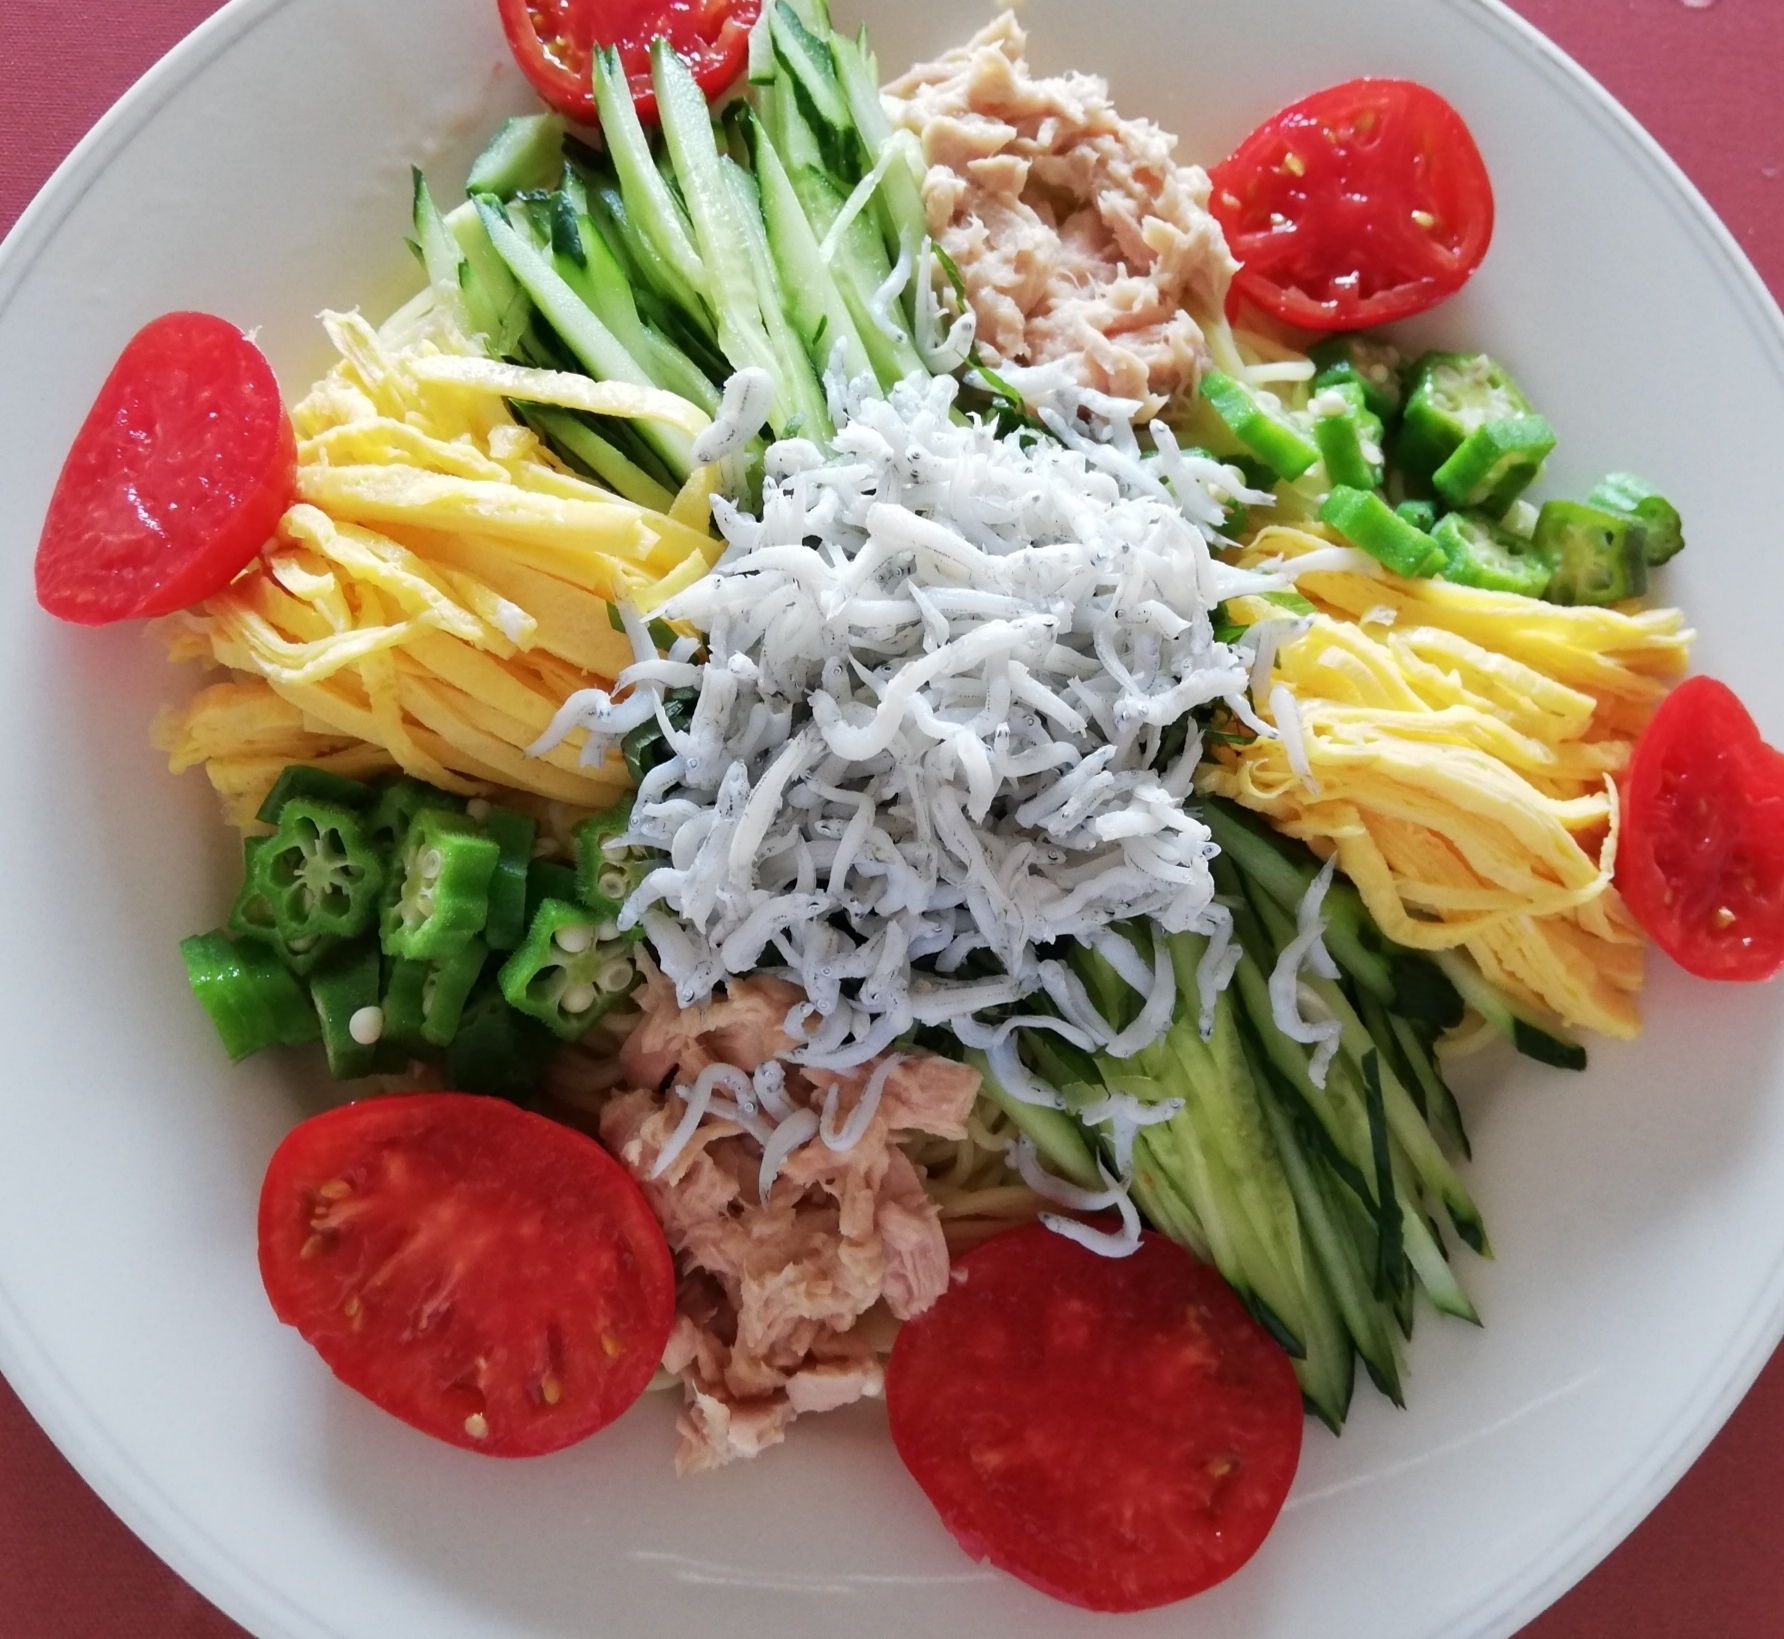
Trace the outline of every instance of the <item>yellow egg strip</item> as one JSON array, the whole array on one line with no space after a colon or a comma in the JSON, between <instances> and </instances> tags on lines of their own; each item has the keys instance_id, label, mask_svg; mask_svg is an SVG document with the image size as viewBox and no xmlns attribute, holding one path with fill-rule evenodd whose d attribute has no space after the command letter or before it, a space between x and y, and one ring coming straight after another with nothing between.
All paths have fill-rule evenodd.
<instances>
[{"instance_id":1,"label":"yellow egg strip","mask_svg":"<svg viewBox=\"0 0 1784 1639\"><path fill-rule=\"evenodd\" d=\"M209 605L160 624L171 654L220 663L243 675L169 720L163 739L175 767L204 763L233 820L248 825L265 789L289 761L378 771L393 766L467 796L502 789L576 813L612 802L630 780L616 752L592 769L581 767L582 730L542 759L526 755L570 694L611 683L635 657L610 605L623 598L651 611L702 575L724 547L706 532L718 469L698 468L666 512L651 512L566 469L506 407L509 396L607 416L653 419L693 436L710 424L701 409L660 391L514 367L469 355L463 338L412 303L392 343L356 314L323 315L340 361L292 412L300 443L299 498L263 558Z\"/></svg>"},{"instance_id":2,"label":"yellow egg strip","mask_svg":"<svg viewBox=\"0 0 1784 1639\"><path fill-rule=\"evenodd\" d=\"M1216 747L1202 786L1267 815L1280 829L1337 858L1386 934L1416 949L1466 948L1494 983L1576 1025L1627 1038L1639 1029L1642 938L1612 886L1618 818L1613 775L1627 765L1633 738L1686 664L1691 636L1677 612L1562 607L1432 580L1409 581L1371 569L1309 571L1296 584L1317 610L1305 633L1279 650L1270 686L1287 683L1296 703L1311 790L1277 738ZM1263 530L1241 556L1246 565L1293 559L1333 544L1315 531L1276 526ZM1239 624L1283 618L1279 607L1248 597L1227 605ZM1272 724L1265 687L1257 706Z\"/></svg>"}]
</instances>

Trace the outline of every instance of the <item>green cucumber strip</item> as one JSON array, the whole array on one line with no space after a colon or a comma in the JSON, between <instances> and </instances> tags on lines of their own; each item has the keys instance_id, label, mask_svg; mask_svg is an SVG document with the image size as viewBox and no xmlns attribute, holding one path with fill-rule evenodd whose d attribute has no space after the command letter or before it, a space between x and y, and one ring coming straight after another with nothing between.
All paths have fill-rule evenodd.
<instances>
[{"instance_id":1,"label":"green cucumber strip","mask_svg":"<svg viewBox=\"0 0 1784 1639\"><path fill-rule=\"evenodd\" d=\"M1028 1137L1051 1171L1080 1187L1097 1191L1105 1187L1090 1142L1081 1126L1066 1112L1026 1103L1007 1092L996 1078L983 1051L968 1048L962 1060L981 1074L981 1090L999 1106L1021 1133Z\"/></svg>"},{"instance_id":2,"label":"green cucumber strip","mask_svg":"<svg viewBox=\"0 0 1784 1639\"><path fill-rule=\"evenodd\" d=\"M870 164L878 166L895 134L880 97L876 74L870 70L864 44L837 34L830 41L838 77ZM896 256L902 244L919 245L928 230L920 193L921 175L901 154L887 163L876 198L884 241L890 256Z\"/></svg>"},{"instance_id":3,"label":"green cucumber strip","mask_svg":"<svg viewBox=\"0 0 1784 1639\"><path fill-rule=\"evenodd\" d=\"M787 0L773 0L763 9L769 14L771 38L777 63L784 69L811 117L821 122L838 139L845 140L854 134L854 125L827 41L810 31Z\"/></svg>"},{"instance_id":4,"label":"green cucumber strip","mask_svg":"<svg viewBox=\"0 0 1784 1639\"><path fill-rule=\"evenodd\" d=\"M513 408L576 466L580 466L623 497L649 510L667 513L676 496L648 474L619 449L572 412L555 407L516 403Z\"/></svg>"},{"instance_id":5,"label":"green cucumber strip","mask_svg":"<svg viewBox=\"0 0 1784 1639\"><path fill-rule=\"evenodd\" d=\"M546 187L556 180L562 163L563 139L566 127L563 117L552 112L511 117L504 121L471 168L464 188L468 197L484 192L506 200L522 190Z\"/></svg>"},{"instance_id":6,"label":"green cucumber strip","mask_svg":"<svg viewBox=\"0 0 1784 1639\"><path fill-rule=\"evenodd\" d=\"M567 196L554 195L553 242L555 269L656 384L716 415L720 394L703 372L674 346L644 324L638 312L633 292L619 261L590 216L576 214Z\"/></svg>"},{"instance_id":7,"label":"green cucumber strip","mask_svg":"<svg viewBox=\"0 0 1784 1639\"><path fill-rule=\"evenodd\" d=\"M640 386L655 386L645 370L569 286L539 248L517 230L494 201L483 195L474 202L491 244L564 343L595 379L627 382ZM640 434L664 461L675 481L683 483L693 470L692 441L681 430L648 420L640 421Z\"/></svg>"},{"instance_id":8,"label":"green cucumber strip","mask_svg":"<svg viewBox=\"0 0 1784 1639\"><path fill-rule=\"evenodd\" d=\"M512 357L531 321L531 304L526 293L492 245L477 208L468 201L445 216L442 223L465 257L459 269L461 294L474 331L484 336L492 353L502 358Z\"/></svg>"},{"instance_id":9,"label":"green cucumber strip","mask_svg":"<svg viewBox=\"0 0 1784 1639\"><path fill-rule=\"evenodd\" d=\"M747 225L742 219L736 195L723 172L705 98L686 67L662 39L652 49L653 80L667 148L682 188L707 275L705 291L716 320L718 341L733 369L761 368L776 380L777 390L771 425L782 436L799 406L792 401L792 386L782 380L757 293Z\"/></svg>"},{"instance_id":10,"label":"green cucumber strip","mask_svg":"<svg viewBox=\"0 0 1784 1639\"><path fill-rule=\"evenodd\" d=\"M598 50L593 56L593 90L610 157L627 207L644 236L650 240L675 283L675 298L690 307L694 297L710 295L708 272L672 191L657 168L636 111L624 71L615 52Z\"/></svg>"},{"instance_id":11,"label":"green cucumber strip","mask_svg":"<svg viewBox=\"0 0 1784 1639\"><path fill-rule=\"evenodd\" d=\"M1577 1071L1586 1070L1588 1059L1584 1047L1553 1030L1519 1002L1502 992L1460 951L1450 950L1430 953L1463 998L1471 1007L1524 1055L1554 1067Z\"/></svg>"},{"instance_id":12,"label":"green cucumber strip","mask_svg":"<svg viewBox=\"0 0 1784 1639\"><path fill-rule=\"evenodd\" d=\"M842 345L846 371L851 379L873 368L867 350L829 270L819 255L818 244L779 155L761 122L751 117L746 124L751 141L767 240L796 331L805 344L810 363L819 374L826 369L834 347Z\"/></svg>"},{"instance_id":13,"label":"green cucumber strip","mask_svg":"<svg viewBox=\"0 0 1784 1639\"><path fill-rule=\"evenodd\" d=\"M776 272L762 216L760 197L754 177L727 155L719 158L720 177L733 196L736 217L742 228L751 275L774 362L773 373L779 385L778 396L788 402L791 410L778 430L782 436L800 435L823 443L836 432L818 372L813 366L806 342L789 315L788 300ZM824 343L821 333L814 338L820 347Z\"/></svg>"}]
</instances>

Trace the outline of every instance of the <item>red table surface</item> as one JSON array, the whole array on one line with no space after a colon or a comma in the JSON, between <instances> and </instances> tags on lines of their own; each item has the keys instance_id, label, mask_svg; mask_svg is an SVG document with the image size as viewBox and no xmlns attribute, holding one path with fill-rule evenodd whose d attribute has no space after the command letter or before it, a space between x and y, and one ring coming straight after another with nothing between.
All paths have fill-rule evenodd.
<instances>
[{"instance_id":1,"label":"red table surface","mask_svg":"<svg viewBox=\"0 0 1784 1639\"><path fill-rule=\"evenodd\" d=\"M1784 292L1784 0L1512 0L1518 10L1567 49L1647 126L1709 198L1777 296ZM1778 1639L1784 1628L1784 1362L1782 1351L1695 1467L1628 1540L1582 1583L1524 1631L1520 1639ZM240 1639L241 1630L159 1563L100 1502L0 1382L0 1632L8 1639ZM217 8L218 0L125 0L106 8L60 0L5 0L0 46L0 233L9 228L37 189L94 120L165 50Z\"/></svg>"}]
</instances>

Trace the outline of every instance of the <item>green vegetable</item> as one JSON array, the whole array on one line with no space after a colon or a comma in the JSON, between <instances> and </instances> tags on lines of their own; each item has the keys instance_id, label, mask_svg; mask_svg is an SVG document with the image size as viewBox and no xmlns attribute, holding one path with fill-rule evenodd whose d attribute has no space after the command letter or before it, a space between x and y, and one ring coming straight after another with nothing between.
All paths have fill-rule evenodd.
<instances>
[{"instance_id":1,"label":"green vegetable","mask_svg":"<svg viewBox=\"0 0 1784 1639\"><path fill-rule=\"evenodd\" d=\"M507 118L474 163L464 188L468 196L486 192L506 200L522 190L546 187L554 181L560 169L565 125L563 118L552 112Z\"/></svg>"},{"instance_id":2,"label":"green vegetable","mask_svg":"<svg viewBox=\"0 0 1784 1639\"><path fill-rule=\"evenodd\" d=\"M486 835L499 846L499 858L488 888L488 917L484 934L491 949L511 950L520 944L527 928L527 883L538 822L507 808L493 807L481 822Z\"/></svg>"},{"instance_id":3,"label":"green vegetable","mask_svg":"<svg viewBox=\"0 0 1784 1639\"><path fill-rule=\"evenodd\" d=\"M1352 382L1324 390L1312 400L1313 433L1332 484L1373 491L1383 478L1381 443L1383 432L1381 420L1366 408L1363 389Z\"/></svg>"},{"instance_id":4,"label":"green vegetable","mask_svg":"<svg viewBox=\"0 0 1784 1639\"><path fill-rule=\"evenodd\" d=\"M538 908L523 946L505 962L497 978L509 1005L540 1020L562 1039L577 1040L633 988L639 974L630 953L632 942L618 935L597 911L566 901L547 899Z\"/></svg>"},{"instance_id":5,"label":"green vegetable","mask_svg":"<svg viewBox=\"0 0 1784 1639\"><path fill-rule=\"evenodd\" d=\"M1597 485L1588 497L1589 505L1632 518L1636 527L1645 561L1651 567L1665 564L1685 547L1681 515L1674 506L1637 475L1627 472L1610 474Z\"/></svg>"},{"instance_id":6,"label":"green vegetable","mask_svg":"<svg viewBox=\"0 0 1784 1639\"><path fill-rule=\"evenodd\" d=\"M360 1030L371 1038L362 1042L354 1032L354 1019L380 1006L381 957L376 943L366 939L338 949L313 974L310 987L331 1074L336 1080L350 1080L372 1074L378 1058L377 1046L385 1028L381 1018L375 1030Z\"/></svg>"},{"instance_id":7,"label":"green vegetable","mask_svg":"<svg viewBox=\"0 0 1784 1639\"><path fill-rule=\"evenodd\" d=\"M415 815L402 843L384 908L381 935L384 953L413 960L436 959L459 954L488 924L490 885L500 861L501 848L462 813L425 807Z\"/></svg>"},{"instance_id":8,"label":"green vegetable","mask_svg":"<svg viewBox=\"0 0 1784 1639\"><path fill-rule=\"evenodd\" d=\"M1394 344L1364 335L1354 334L1326 338L1309 351L1318 371L1312 382L1313 393L1353 384L1363 393L1368 410L1386 424L1399 415L1405 395L1401 380L1402 356Z\"/></svg>"},{"instance_id":9,"label":"green vegetable","mask_svg":"<svg viewBox=\"0 0 1784 1639\"><path fill-rule=\"evenodd\" d=\"M1428 481L1477 429L1491 422L1533 414L1530 403L1502 367L1486 355L1434 352L1423 355L1413 369L1411 390L1405 404L1396 454L1399 466L1414 480Z\"/></svg>"},{"instance_id":10,"label":"green vegetable","mask_svg":"<svg viewBox=\"0 0 1784 1639\"><path fill-rule=\"evenodd\" d=\"M374 927L386 869L351 809L316 800L294 797L284 803L275 835L253 856L253 887L268 902L278 938L294 953L306 953L321 938L354 938Z\"/></svg>"},{"instance_id":11,"label":"green vegetable","mask_svg":"<svg viewBox=\"0 0 1784 1639\"><path fill-rule=\"evenodd\" d=\"M254 941L271 949L285 966L301 978L306 975L340 942L332 936L321 936L305 944L303 951L293 950L280 931L270 898L256 879L255 859L273 839L266 837L246 837L243 843L244 866L243 881L226 922L227 930L240 938Z\"/></svg>"},{"instance_id":12,"label":"green vegetable","mask_svg":"<svg viewBox=\"0 0 1784 1639\"><path fill-rule=\"evenodd\" d=\"M474 937L460 951L448 957L426 961L398 958L391 961L384 992L385 1036L393 1041L412 1045L449 1046L456 1037L466 1002L484 967L489 948L482 939Z\"/></svg>"},{"instance_id":13,"label":"green vegetable","mask_svg":"<svg viewBox=\"0 0 1784 1639\"><path fill-rule=\"evenodd\" d=\"M369 842L388 859L395 855L416 813L427 808L461 812L465 806L465 799L408 776L401 776L381 787L363 823L364 832Z\"/></svg>"},{"instance_id":14,"label":"green vegetable","mask_svg":"<svg viewBox=\"0 0 1784 1639\"><path fill-rule=\"evenodd\" d=\"M369 808L376 796L374 789L365 783L306 765L293 764L282 771L255 816L263 824L278 826L287 802L294 798L312 799L357 811Z\"/></svg>"},{"instance_id":15,"label":"green vegetable","mask_svg":"<svg viewBox=\"0 0 1784 1639\"><path fill-rule=\"evenodd\" d=\"M479 986L465 1006L458 1031L444 1054L444 1076L448 1085L458 1090L526 1102L534 1095L542 1071L557 1047L557 1038L540 1021L512 1009L494 982Z\"/></svg>"},{"instance_id":16,"label":"green vegetable","mask_svg":"<svg viewBox=\"0 0 1784 1639\"><path fill-rule=\"evenodd\" d=\"M1346 541L1378 560L1398 574L1412 579L1436 574L1444 563L1443 549L1431 537L1400 517L1376 493L1341 485L1333 490L1319 512L1320 520L1332 526Z\"/></svg>"},{"instance_id":17,"label":"green vegetable","mask_svg":"<svg viewBox=\"0 0 1784 1639\"><path fill-rule=\"evenodd\" d=\"M232 1062L238 1062L259 1051L276 1045L295 1046L316 1040L322 1031L316 1013L302 986L265 946L252 942L232 943L222 931L183 939L179 945L190 986L213 1023Z\"/></svg>"},{"instance_id":18,"label":"green vegetable","mask_svg":"<svg viewBox=\"0 0 1784 1639\"><path fill-rule=\"evenodd\" d=\"M1321 457L1320 446L1305 432L1291 421L1273 400L1267 402L1258 392L1217 370L1209 372L1202 380L1200 392L1234 437L1279 476L1290 480L1299 477Z\"/></svg>"},{"instance_id":19,"label":"green vegetable","mask_svg":"<svg viewBox=\"0 0 1784 1639\"><path fill-rule=\"evenodd\" d=\"M1542 507L1534 535L1535 549L1556 565L1545 595L1550 602L1569 605L1606 605L1641 596L1647 589L1648 575L1642 535L1630 517L1585 504L1553 499Z\"/></svg>"},{"instance_id":20,"label":"green vegetable","mask_svg":"<svg viewBox=\"0 0 1784 1639\"><path fill-rule=\"evenodd\" d=\"M1431 502L1424 500L1405 500L1394 507L1395 515L1426 534L1432 533L1437 523L1437 509Z\"/></svg>"},{"instance_id":21,"label":"green vegetable","mask_svg":"<svg viewBox=\"0 0 1784 1639\"><path fill-rule=\"evenodd\" d=\"M530 926L541 904L548 898L570 901L580 899L577 883L577 871L570 866L552 860L536 859L529 864L527 880L526 924Z\"/></svg>"},{"instance_id":22,"label":"green vegetable","mask_svg":"<svg viewBox=\"0 0 1784 1639\"><path fill-rule=\"evenodd\" d=\"M1554 571L1554 562L1541 547L1501 529L1489 515L1471 512L1451 512L1437 524L1431 537L1443 548L1445 559L1440 575L1453 583L1541 598Z\"/></svg>"},{"instance_id":23,"label":"green vegetable","mask_svg":"<svg viewBox=\"0 0 1784 1639\"><path fill-rule=\"evenodd\" d=\"M1544 461L1555 445L1555 436L1546 420L1537 415L1501 418L1476 427L1432 476L1439 494L1454 507L1479 510L1491 517L1501 517L1538 475Z\"/></svg>"}]
</instances>

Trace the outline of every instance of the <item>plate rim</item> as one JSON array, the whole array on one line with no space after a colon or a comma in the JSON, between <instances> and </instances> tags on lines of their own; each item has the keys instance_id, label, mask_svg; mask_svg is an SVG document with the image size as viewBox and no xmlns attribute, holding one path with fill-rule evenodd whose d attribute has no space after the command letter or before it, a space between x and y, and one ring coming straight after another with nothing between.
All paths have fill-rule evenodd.
<instances>
[{"instance_id":1,"label":"plate rim","mask_svg":"<svg viewBox=\"0 0 1784 1639\"><path fill-rule=\"evenodd\" d=\"M97 1495L168 1567L260 1639L343 1639L184 1512L74 1392L25 1321L0 1277L0 1371L39 1426ZM1782 1252L1728 1355L1666 1425L1632 1457L1599 1502L1545 1552L1505 1575L1454 1633L1456 1639L1507 1639L1590 1573L1647 1516L1693 1464L1746 1395L1784 1336L1784 1257ZM1691 233L1719 253L1707 258L1784 382L1784 312L1736 238L1689 176L1632 114L1586 68L1502 0L1442 0L1452 13L1515 49L1621 147L1647 185ZM5 317L27 273L113 157L199 74L287 5L291 0L225 0L225 4L172 47L115 101L49 176L0 243L0 318Z\"/></svg>"}]
</instances>

